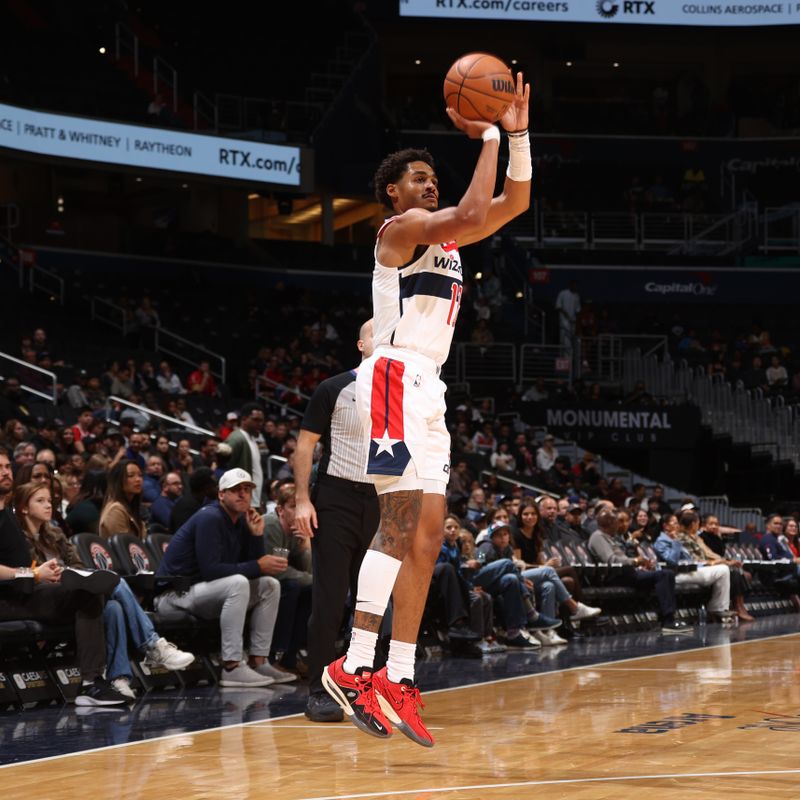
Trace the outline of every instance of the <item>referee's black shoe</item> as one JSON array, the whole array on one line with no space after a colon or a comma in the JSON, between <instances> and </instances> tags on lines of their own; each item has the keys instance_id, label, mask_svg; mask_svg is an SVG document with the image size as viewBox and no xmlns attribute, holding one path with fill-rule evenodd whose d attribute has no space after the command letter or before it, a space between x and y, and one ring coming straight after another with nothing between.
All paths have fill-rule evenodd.
<instances>
[{"instance_id":1,"label":"referee's black shoe","mask_svg":"<svg viewBox=\"0 0 800 800\"><path fill-rule=\"evenodd\" d=\"M305 711L305 716L310 720L314 722L341 722L344 718L344 713L340 706L325 691L310 693Z\"/></svg>"}]
</instances>

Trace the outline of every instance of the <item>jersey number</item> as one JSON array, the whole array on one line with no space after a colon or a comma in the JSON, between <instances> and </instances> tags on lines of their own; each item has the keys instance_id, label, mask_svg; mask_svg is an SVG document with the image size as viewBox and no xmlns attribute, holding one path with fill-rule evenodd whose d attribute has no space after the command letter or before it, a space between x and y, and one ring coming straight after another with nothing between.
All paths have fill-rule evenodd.
<instances>
[{"instance_id":1,"label":"jersey number","mask_svg":"<svg viewBox=\"0 0 800 800\"><path fill-rule=\"evenodd\" d=\"M451 286L451 303L447 320L447 324L455 327L457 316L461 301L463 286L454 282Z\"/></svg>"}]
</instances>

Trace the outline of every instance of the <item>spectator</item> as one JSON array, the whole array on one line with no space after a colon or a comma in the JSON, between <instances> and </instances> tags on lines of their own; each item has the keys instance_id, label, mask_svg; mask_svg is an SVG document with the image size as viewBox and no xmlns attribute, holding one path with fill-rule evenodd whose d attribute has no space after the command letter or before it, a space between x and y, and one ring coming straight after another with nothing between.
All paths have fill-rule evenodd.
<instances>
[{"instance_id":1,"label":"spectator","mask_svg":"<svg viewBox=\"0 0 800 800\"><path fill-rule=\"evenodd\" d=\"M220 686L256 687L286 681L286 674L267 663L280 599L280 585L275 576L287 568L287 559L264 554L264 519L251 505L254 485L249 474L238 468L224 472L219 484L218 499L202 509L176 532L165 553L157 574L165 576L188 576L192 583L187 592L166 591L155 598L156 610L161 614L178 611L220 621L222 670ZM244 661L243 636L249 610L249 659Z\"/></svg>"},{"instance_id":2,"label":"spectator","mask_svg":"<svg viewBox=\"0 0 800 800\"><path fill-rule=\"evenodd\" d=\"M105 471L95 470L88 470L81 479L80 490L72 505L68 507L65 522L68 529L72 534L87 532L97 534L98 530L101 510L107 487L107 476Z\"/></svg>"},{"instance_id":3,"label":"spectator","mask_svg":"<svg viewBox=\"0 0 800 800\"><path fill-rule=\"evenodd\" d=\"M666 515L662 522L662 531L653 546L659 557L671 567L675 567L680 564L692 563L697 565L697 570L689 572L679 572L675 577L676 584L684 584L711 587L712 595L708 605L709 618L715 621L722 621L723 616L728 613L730 598L730 569L724 561L715 556L709 558L698 536L699 518L694 511L682 511L679 521L674 515Z\"/></svg>"},{"instance_id":4,"label":"spectator","mask_svg":"<svg viewBox=\"0 0 800 800\"><path fill-rule=\"evenodd\" d=\"M473 451L485 456L489 456L497 449L497 441L494 435L493 424L490 420L483 423L481 430L480 430L472 437Z\"/></svg>"},{"instance_id":5,"label":"spectator","mask_svg":"<svg viewBox=\"0 0 800 800\"><path fill-rule=\"evenodd\" d=\"M161 392L168 395L180 395L187 394L177 374L173 372L169 362L163 360L159 366L159 373L157 377L157 383Z\"/></svg>"},{"instance_id":6,"label":"spectator","mask_svg":"<svg viewBox=\"0 0 800 800\"><path fill-rule=\"evenodd\" d=\"M597 515L597 529L589 538L589 549L598 561L604 564L620 564L621 568L610 573L609 582L631 586L639 590L648 589L654 592L658 601L662 628L664 633L689 633L693 629L686 622L675 620L675 573L670 569L655 569L655 565L643 556L628 556L616 540L617 518L613 510L603 507Z\"/></svg>"},{"instance_id":7,"label":"spectator","mask_svg":"<svg viewBox=\"0 0 800 800\"><path fill-rule=\"evenodd\" d=\"M531 387L522 395L521 400L524 402L541 402L549 398L549 392L545 385L544 378L538 377L532 387Z\"/></svg>"},{"instance_id":8,"label":"spectator","mask_svg":"<svg viewBox=\"0 0 800 800\"><path fill-rule=\"evenodd\" d=\"M148 456L143 483L143 487L142 498L143 502L151 504L160 496L161 492L162 481L165 471L164 463L160 455L155 454Z\"/></svg>"},{"instance_id":9,"label":"spectator","mask_svg":"<svg viewBox=\"0 0 800 800\"><path fill-rule=\"evenodd\" d=\"M272 553L277 549L288 550L288 567L275 576L281 584L281 597L273 640L271 662L292 671L298 670L298 651L306 645L306 631L311 610L311 590L312 582L310 537L300 533L295 522L296 504L294 483L283 484L278 491L275 511L265 516L264 529L265 549Z\"/></svg>"},{"instance_id":10,"label":"spectator","mask_svg":"<svg viewBox=\"0 0 800 800\"><path fill-rule=\"evenodd\" d=\"M165 530L169 530L171 514L176 502L183 494L183 484L181 476L178 472L169 472L160 478L160 493L150 507L150 520L162 526Z\"/></svg>"},{"instance_id":11,"label":"spectator","mask_svg":"<svg viewBox=\"0 0 800 800\"><path fill-rule=\"evenodd\" d=\"M722 539L719 520L716 516L708 514L703 519L699 536L705 548L709 558L716 558L720 559L729 566L731 579L731 606L740 620L744 622L751 622L755 619L748 612L744 603L744 597L749 588L751 576L744 571L742 561L727 559L725 544ZM797 523L791 519L796 528Z\"/></svg>"},{"instance_id":12,"label":"spectator","mask_svg":"<svg viewBox=\"0 0 800 800\"><path fill-rule=\"evenodd\" d=\"M581 299L577 289L577 284L574 280L569 282L568 287L561 290L557 296L555 306L559 322L559 338L562 351L567 355L571 356L575 347L576 321L581 309Z\"/></svg>"},{"instance_id":13,"label":"spectator","mask_svg":"<svg viewBox=\"0 0 800 800\"><path fill-rule=\"evenodd\" d=\"M227 413L225 422L220 429L220 439L226 442L231 433L239 427L239 416L238 412L232 411Z\"/></svg>"},{"instance_id":14,"label":"spectator","mask_svg":"<svg viewBox=\"0 0 800 800\"><path fill-rule=\"evenodd\" d=\"M766 371L766 375L769 386L773 390L785 387L788 383L788 374L786 368L781 363L778 355L771 355L771 366Z\"/></svg>"},{"instance_id":15,"label":"spectator","mask_svg":"<svg viewBox=\"0 0 800 800\"><path fill-rule=\"evenodd\" d=\"M107 489L98 526L99 534L106 539L116 534L128 533L144 540L146 534L145 527L141 519L140 508L143 483L142 471L137 463L128 459L123 459L109 471Z\"/></svg>"},{"instance_id":16,"label":"spectator","mask_svg":"<svg viewBox=\"0 0 800 800\"><path fill-rule=\"evenodd\" d=\"M190 495L184 495L176 501L171 513L169 525L170 533L174 533L202 507L212 502L218 495L217 481L209 467L198 467L189 478Z\"/></svg>"},{"instance_id":17,"label":"spectator","mask_svg":"<svg viewBox=\"0 0 800 800\"><path fill-rule=\"evenodd\" d=\"M552 468L556 460L559 456L559 452L554 445L555 437L551 434L546 434L541 445L536 452L536 466L541 472L546 472Z\"/></svg>"},{"instance_id":18,"label":"spectator","mask_svg":"<svg viewBox=\"0 0 800 800\"><path fill-rule=\"evenodd\" d=\"M130 684L132 676L127 644L129 635L135 648L145 654L145 662L148 667L182 670L194 661L194 655L178 650L175 646L158 635L152 623L139 604L125 580L119 580L104 605L103 616L106 638L106 677L116 691L130 699L137 699ZM27 538L34 562L40 567L55 554L61 564L67 567L86 569L75 548L60 529L52 525L52 500L49 487L41 484L29 483L17 488L14 494L14 506L18 521Z\"/></svg>"},{"instance_id":19,"label":"spectator","mask_svg":"<svg viewBox=\"0 0 800 800\"><path fill-rule=\"evenodd\" d=\"M263 471L261 463L261 451L257 440L264 426L265 416L262 407L257 403L248 403L242 407L240 415L240 428L229 435L226 440L232 451L228 463L229 469L240 468L252 475L255 483L255 488L251 496L254 506L261 507L262 503L261 495L263 487ZM276 455L282 451L270 449Z\"/></svg>"},{"instance_id":20,"label":"spectator","mask_svg":"<svg viewBox=\"0 0 800 800\"><path fill-rule=\"evenodd\" d=\"M10 493L12 489L11 465L7 453L0 449L0 580L4 585L0 586L0 621L30 619L51 623L72 623L74 627L82 685L75 702L79 706L98 706L125 704L126 698L117 692L103 677L106 667L104 630L102 616L102 598L96 594L68 589L60 581L62 570L54 557L31 569L31 559L27 541L10 507ZM13 579L26 576L35 579L31 593L24 593L14 588Z\"/></svg>"},{"instance_id":21,"label":"spectator","mask_svg":"<svg viewBox=\"0 0 800 800\"><path fill-rule=\"evenodd\" d=\"M216 383L210 369L210 365L208 361L204 360L199 363L198 368L189 375L187 381L187 389L189 393L199 394L205 396L214 396L218 393Z\"/></svg>"},{"instance_id":22,"label":"spectator","mask_svg":"<svg viewBox=\"0 0 800 800\"><path fill-rule=\"evenodd\" d=\"M140 327L151 327L156 328L160 327L160 318L158 313L152 305L151 299L147 296L144 296L135 311L135 317L136 321Z\"/></svg>"}]
</instances>

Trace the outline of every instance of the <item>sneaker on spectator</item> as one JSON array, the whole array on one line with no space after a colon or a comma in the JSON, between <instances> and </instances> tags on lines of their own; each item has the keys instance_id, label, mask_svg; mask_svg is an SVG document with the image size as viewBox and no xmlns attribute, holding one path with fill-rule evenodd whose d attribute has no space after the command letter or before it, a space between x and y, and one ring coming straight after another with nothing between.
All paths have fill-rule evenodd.
<instances>
[{"instance_id":1,"label":"sneaker on spectator","mask_svg":"<svg viewBox=\"0 0 800 800\"><path fill-rule=\"evenodd\" d=\"M566 644L567 640L559 636L552 630L544 630L540 631L534 631L530 634L536 637L542 646L550 646Z\"/></svg>"},{"instance_id":2,"label":"sneaker on spectator","mask_svg":"<svg viewBox=\"0 0 800 800\"><path fill-rule=\"evenodd\" d=\"M323 686L353 724L361 730L379 738L386 738L392 735L392 726L381 709L373 687L373 674L369 668L359 667L354 675L344 671L344 663L346 656L342 656L324 669L322 675Z\"/></svg>"},{"instance_id":3,"label":"sneaker on spectator","mask_svg":"<svg viewBox=\"0 0 800 800\"><path fill-rule=\"evenodd\" d=\"M576 611L570 617L571 621L576 621L593 618L599 616L602 612L602 608L588 606L582 602L578 602Z\"/></svg>"},{"instance_id":4,"label":"sneaker on spectator","mask_svg":"<svg viewBox=\"0 0 800 800\"><path fill-rule=\"evenodd\" d=\"M82 685L79 693L75 699L75 706L101 706L125 704L130 700L116 690L109 682L102 678L98 678L93 682L86 685Z\"/></svg>"},{"instance_id":5,"label":"sneaker on spectator","mask_svg":"<svg viewBox=\"0 0 800 800\"><path fill-rule=\"evenodd\" d=\"M188 667L195 659L194 655L190 653L181 651L173 644L162 637L160 637L151 648L147 650L145 660L148 666L157 667L162 667L169 670L182 670Z\"/></svg>"},{"instance_id":6,"label":"sneaker on spectator","mask_svg":"<svg viewBox=\"0 0 800 800\"><path fill-rule=\"evenodd\" d=\"M119 574L110 570L92 570L78 569L67 567L62 572L60 582L65 589L82 591L92 594L110 595L121 580Z\"/></svg>"},{"instance_id":7,"label":"sneaker on spectator","mask_svg":"<svg viewBox=\"0 0 800 800\"><path fill-rule=\"evenodd\" d=\"M239 662L237 666L230 670L223 669L220 678L219 685L225 687L263 687L268 686L274 683L273 679L265 675L262 675L250 668L244 660Z\"/></svg>"},{"instance_id":8,"label":"sneaker on spectator","mask_svg":"<svg viewBox=\"0 0 800 800\"><path fill-rule=\"evenodd\" d=\"M277 684L294 682L297 678L297 675L287 670L275 666L266 661L258 667L253 667L254 671L262 675L272 678L273 682Z\"/></svg>"},{"instance_id":9,"label":"sneaker on spectator","mask_svg":"<svg viewBox=\"0 0 800 800\"><path fill-rule=\"evenodd\" d=\"M412 681L405 679L398 683L389 681L386 666L374 673L373 680L373 687L381 709L386 717L403 733L414 742L426 747L433 747L434 739L421 720L419 713L419 707L425 708L419 690Z\"/></svg>"},{"instance_id":10,"label":"sneaker on spectator","mask_svg":"<svg viewBox=\"0 0 800 800\"><path fill-rule=\"evenodd\" d=\"M528 631L545 630L549 630L557 628L562 625L562 621L556 618L552 618L540 612L537 617L532 621L528 622L527 627Z\"/></svg>"},{"instance_id":11,"label":"sneaker on spectator","mask_svg":"<svg viewBox=\"0 0 800 800\"><path fill-rule=\"evenodd\" d=\"M130 684L130 680L128 676L121 676L111 681L111 686L118 692L125 697L134 700L138 697Z\"/></svg>"},{"instance_id":12,"label":"sneaker on spectator","mask_svg":"<svg viewBox=\"0 0 800 800\"><path fill-rule=\"evenodd\" d=\"M685 622L673 620L674 621L663 623L661 629L662 633L669 634L689 634L693 633L693 627Z\"/></svg>"},{"instance_id":13,"label":"sneaker on spectator","mask_svg":"<svg viewBox=\"0 0 800 800\"><path fill-rule=\"evenodd\" d=\"M493 637L486 640L489 646L489 653L499 653L506 652L508 648L503 644L499 642Z\"/></svg>"},{"instance_id":14,"label":"sneaker on spectator","mask_svg":"<svg viewBox=\"0 0 800 800\"><path fill-rule=\"evenodd\" d=\"M527 636L520 630L514 637L506 637L505 644L507 649L520 650L532 650L541 647L541 643L533 640Z\"/></svg>"},{"instance_id":15,"label":"sneaker on spectator","mask_svg":"<svg viewBox=\"0 0 800 800\"><path fill-rule=\"evenodd\" d=\"M462 622L462 623L453 625L448 628L447 634L449 639L454 640L476 641L481 638L479 634L472 630L467 624Z\"/></svg>"}]
</instances>

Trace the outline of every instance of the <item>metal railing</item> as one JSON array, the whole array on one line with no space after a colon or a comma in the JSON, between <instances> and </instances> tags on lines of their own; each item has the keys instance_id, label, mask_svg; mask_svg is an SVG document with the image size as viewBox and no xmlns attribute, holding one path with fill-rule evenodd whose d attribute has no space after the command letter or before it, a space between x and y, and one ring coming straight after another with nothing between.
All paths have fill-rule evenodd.
<instances>
[{"instance_id":1,"label":"metal railing","mask_svg":"<svg viewBox=\"0 0 800 800\"><path fill-rule=\"evenodd\" d=\"M571 384L573 375L573 359L566 348L560 345L523 344L520 349L520 360L519 383L522 387L530 387L537 379L541 378L547 383L566 382Z\"/></svg>"},{"instance_id":2,"label":"metal railing","mask_svg":"<svg viewBox=\"0 0 800 800\"><path fill-rule=\"evenodd\" d=\"M16 369L11 369L8 374L1 374L0 378L4 381L12 375L19 380L21 389L26 392L56 404L58 399L57 392L57 377L55 373L24 361L4 352L0 352L0 360L16 365ZM34 385L30 384L31 377L36 378L37 375L43 377L33 381ZM45 391L46 384L50 387L49 391Z\"/></svg>"},{"instance_id":3,"label":"metal railing","mask_svg":"<svg viewBox=\"0 0 800 800\"><path fill-rule=\"evenodd\" d=\"M460 343L458 347L462 368L461 379L467 381L477 380L490 381L509 381L513 383L517 383L517 356L515 343L494 343L485 345L468 343Z\"/></svg>"},{"instance_id":4,"label":"metal railing","mask_svg":"<svg viewBox=\"0 0 800 800\"><path fill-rule=\"evenodd\" d=\"M117 396L111 395L106 399L106 420L112 420L113 416L113 405L116 404L125 408L130 408L134 409L138 412L145 415L149 418L156 418L164 421L168 423L170 428L179 428L189 432L209 436L218 436L215 432L167 415L163 413L138 404L133 403Z\"/></svg>"},{"instance_id":5,"label":"metal railing","mask_svg":"<svg viewBox=\"0 0 800 800\"><path fill-rule=\"evenodd\" d=\"M533 223L527 230L514 231L520 242L547 247L578 247L584 249L607 249L656 250L670 252L731 252L759 235L760 220L754 204L748 203L737 211L725 214L696 214L680 212L645 212L641 213L586 211L551 211L535 210L532 215ZM789 233L778 241L773 248L800 250L800 229L797 222L782 225L790 228Z\"/></svg>"},{"instance_id":6,"label":"metal railing","mask_svg":"<svg viewBox=\"0 0 800 800\"><path fill-rule=\"evenodd\" d=\"M14 203L5 203L0 206L0 234L10 241L11 235L11 231L18 227L20 218L19 211L19 207Z\"/></svg>"},{"instance_id":7,"label":"metal railing","mask_svg":"<svg viewBox=\"0 0 800 800\"><path fill-rule=\"evenodd\" d=\"M763 235L761 241L761 249L766 253L773 252L785 252L800 253L800 207L795 204L778 208L766 208L762 217L762 227Z\"/></svg>"},{"instance_id":8,"label":"metal railing","mask_svg":"<svg viewBox=\"0 0 800 800\"><path fill-rule=\"evenodd\" d=\"M154 334L154 351L165 353L182 362L195 366L201 361L208 360L211 374L220 379L222 383L226 383L226 358L220 354L216 353L197 343L187 339L167 329L160 327L152 327Z\"/></svg>"},{"instance_id":9,"label":"metal railing","mask_svg":"<svg viewBox=\"0 0 800 800\"><path fill-rule=\"evenodd\" d=\"M153 56L153 87L154 95L163 94L162 85L166 86L167 90L171 92L172 98L172 109L173 113L177 113L178 109L178 74L176 69L159 55Z\"/></svg>"},{"instance_id":10,"label":"metal railing","mask_svg":"<svg viewBox=\"0 0 800 800\"><path fill-rule=\"evenodd\" d=\"M39 291L45 294L51 299L58 299L59 305L63 306L65 299L65 282L63 278L55 273L35 265L26 266L22 264L21 269L21 277L26 275L28 292L32 293Z\"/></svg>"},{"instance_id":11,"label":"metal railing","mask_svg":"<svg viewBox=\"0 0 800 800\"><path fill-rule=\"evenodd\" d=\"M139 71L139 40L135 33L122 23L118 22L115 25L115 57L117 61L121 60L125 55L130 55L133 63L133 72L135 77L138 77Z\"/></svg>"},{"instance_id":12,"label":"metal railing","mask_svg":"<svg viewBox=\"0 0 800 800\"><path fill-rule=\"evenodd\" d=\"M97 296L92 296L90 303L91 309L90 311L91 319L104 323L120 331L124 337L130 330L130 323L126 309L105 298Z\"/></svg>"},{"instance_id":13,"label":"metal railing","mask_svg":"<svg viewBox=\"0 0 800 800\"><path fill-rule=\"evenodd\" d=\"M580 356L578 362L581 366L581 375L588 372L596 380L617 382L623 379L626 354L633 352L638 357L652 355L667 355L667 336L626 334L602 334L595 337L577 337Z\"/></svg>"},{"instance_id":14,"label":"metal railing","mask_svg":"<svg viewBox=\"0 0 800 800\"><path fill-rule=\"evenodd\" d=\"M266 394L261 389L262 386L267 386L274 389L285 390L303 399L305 404L310 400L310 396L292 388L261 375L257 375L255 379L255 399L276 408L283 417L290 415L302 417L304 412L294 408L288 404Z\"/></svg>"}]
</instances>

